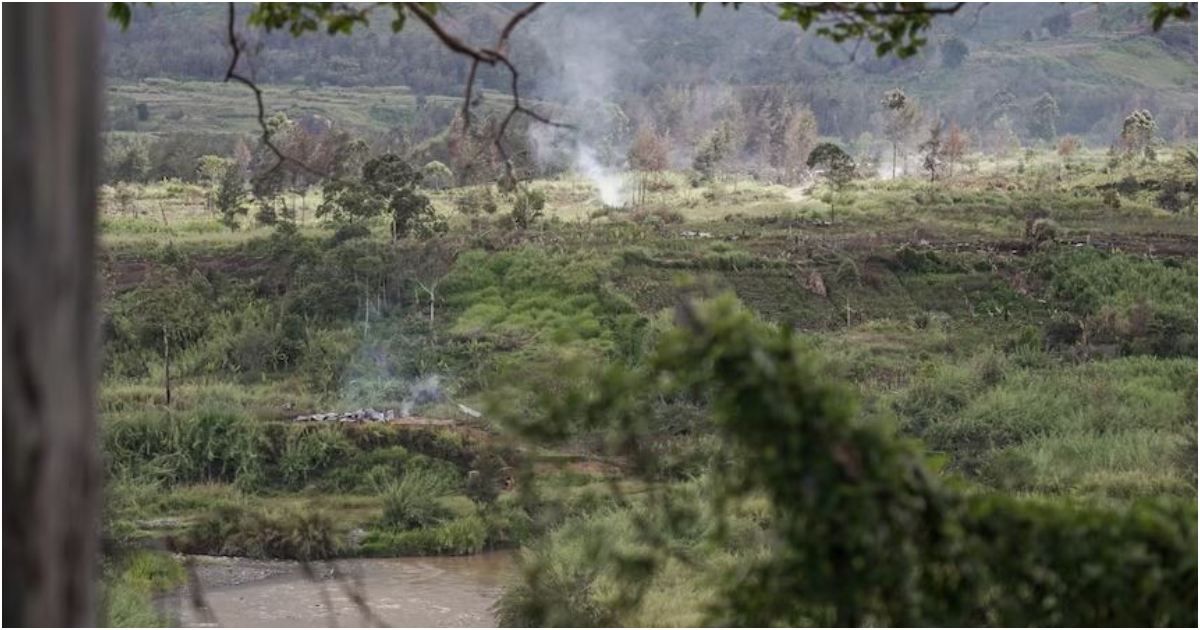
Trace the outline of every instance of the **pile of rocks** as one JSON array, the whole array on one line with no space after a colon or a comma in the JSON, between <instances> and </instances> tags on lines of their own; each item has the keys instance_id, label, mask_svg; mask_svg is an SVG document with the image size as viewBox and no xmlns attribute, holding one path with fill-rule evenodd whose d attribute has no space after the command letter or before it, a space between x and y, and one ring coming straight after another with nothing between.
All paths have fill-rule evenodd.
<instances>
[{"instance_id":1,"label":"pile of rocks","mask_svg":"<svg viewBox=\"0 0 1200 630\"><path fill-rule=\"evenodd\" d=\"M353 423L364 422L390 422L400 418L394 410L378 411L371 408L365 408L352 411L337 413L339 412L320 413L296 416L292 421L303 422L349 422Z\"/></svg>"}]
</instances>

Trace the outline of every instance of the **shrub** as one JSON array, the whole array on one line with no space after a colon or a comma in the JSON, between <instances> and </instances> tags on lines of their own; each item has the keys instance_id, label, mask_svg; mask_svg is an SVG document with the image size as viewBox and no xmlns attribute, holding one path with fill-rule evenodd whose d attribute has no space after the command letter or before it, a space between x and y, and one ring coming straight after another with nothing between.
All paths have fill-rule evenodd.
<instances>
[{"instance_id":1,"label":"shrub","mask_svg":"<svg viewBox=\"0 0 1200 630\"><path fill-rule=\"evenodd\" d=\"M254 214L254 218L257 224L261 226L265 226L269 227L277 224L279 219L278 215L273 207L264 203Z\"/></svg>"},{"instance_id":2,"label":"shrub","mask_svg":"<svg viewBox=\"0 0 1200 630\"><path fill-rule=\"evenodd\" d=\"M1069 335L1048 333L1048 341L1069 345L1087 334L1100 342L1117 343L1127 352L1157 354L1161 356L1192 355L1196 342L1194 327L1196 308L1196 278L1194 265L1174 265L1169 261L1159 261L1121 254L1106 254L1095 250L1071 248L1067 251L1050 252L1035 259L1031 269L1040 281L1047 296L1060 302L1078 317L1070 318L1083 323L1070 324L1078 331Z\"/></svg>"},{"instance_id":3,"label":"shrub","mask_svg":"<svg viewBox=\"0 0 1200 630\"><path fill-rule=\"evenodd\" d=\"M383 525L403 530L427 527L439 524L449 516L447 510L438 503L437 499L445 493L444 481L436 475L423 470L413 470L405 474L400 481L387 488L384 495Z\"/></svg>"},{"instance_id":4,"label":"shrub","mask_svg":"<svg viewBox=\"0 0 1200 630\"><path fill-rule=\"evenodd\" d=\"M477 503L491 505L499 495L503 481L505 465L502 459L491 453L481 453L476 459L472 466L472 470L468 473L465 489L467 496Z\"/></svg>"},{"instance_id":5,"label":"shrub","mask_svg":"<svg viewBox=\"0 0 1200 630\"><path fill-rule=\"evenodd\" d=\"M1196 505L1193 500L1137 503L1126 508L1107 509L1088 504L1053 504L965 491L944 483L924 463L925 455L911 442L896 437L887 426L860 414L852 390L833 375L791 331L761 325L730 298L691 308L684 325L664 338L644 368L631 371L608 370L589 384L590 393L548 401L545 423L560 423L562 417L584 415L584 421L619 431L621 446L637 443L636 425L648 401L686 391L709 396L713 425L729 446L710 488L719 509L737 501L766 500L769 514L770 553L740 560L737 570L716 573L717 596L710 598L708 623L728 626L819 625L1195 625L1197 617ZM642 602L648 584L680 547L662 534L650 538L651 549L614 551L611 564L622 570L604 583L605 599L569 597L571 591L587 590L598 563L589 559L557 572L570 588L566 601L619 602L621 611ZM511 622L568 625L541 594L545 571L530 570ZM977 425L988 432L1005 416L992 416ZM588 621L603 625L617 620L601 615ZM716 527L717 541L726 540L727 528ZM1025 408L1042 410L1042 406L1024 400Z\"/></svg>"},{"instance_id":6,"label":"shrub","mask_svg":"<svg viewBox=\"0 0 1200 630\"><path fill-rule=\"evenodd\" d=\"M170 484L219 481L230 482L244 475L255 476L260 470L259 450L262 433L259 424L237 413L218 409L201 409L196 411L181 413L163 413L147 412L109 419L103 426L104 450L111 472L128 474L146 474Z\"/></svg>"},{"instance_id":7,"label":"shrub","mask_svg":"<svg viewBox=\"0 0 1200 630\"><path fill-rule=\"evenodd\" d=\"M347 223L339 226L329 240L328 243L330 247L334 247L343 243L355 239L368 238L372 235L369 227L362 223Z\"/></svg>"},{"instance_id":8,"label":"shrub","mask_svg":"<svg viewBox=\"0 0 1200 630\"><path fill-rule=\"evenodd\" d=\"M371 530L364 539L360 551L364 555L375 556L422 555L466 555L480 552L485 549L487 541L487 527L480 517L474 515L454 519L424 528L399 531L391 529Z\"/></svg>"},{"instance_id":9,"label":"shrub","mask_svg":"<svg viewBox=\"0 0 1200 630\"><path fill-rule=\"evenodd\" d=\"M488 546L493 548L510 546L524 543L530 539L535 531L535 523L529 513L516 499L515 495L510 495L486 506L482 513L486 525Z\"/></svg>"},{"instance_id":10,"label":"shrub","mask_svg":"<svg viewBox=\"0 0 1200 630\"><path fill-rule=\"evenodd\" d=\"M285 488L299 489L311 480L320 476L335 465L351 456L357 450L343 432L340 426L305 426L287 432L276 466L278 478Z\"/></svg>"},{"instance_id":11,"label":"shrub","mask_svg":"<svg viewBox=\"0 0 1200 630\"><path fill-rule=\"evenodd\" d=\"M480 214L493 215L499 209L490 187L475 187L463 194L458 195L455 199L455 207L457 211L466 216L476 216Z\"/></svg>"},{"instance_id":12,"label":"shrub","mask_svg":"<svg viewBox=\"0 0 1200 630\"><path fill-rule=\"evenodd\" d=\"M542 216L546 201L545 195L542 191L535 189L521 189L516 192L511 217L515 226L520 229L526 229L534 222Z\"/></svg>"},{"instance_id":13,"label":"shrub","mask_svg":"<svg viewBox=\"0 0 1200 630\"><path fill-rule=\"evenodd\" d=\"M343 547L342 537L329 515L316 511L289 511L267 512L253 511L239 507L223 507L200 520L186 531L180 542L181 550L187 553L198 553L214 555L232 555L257 558L291 559L305 561L325 559L335 557Z\"/></svg>"},{"instance_id":14,"label":"shrub","mask_svg":"<svg viewBox=\"0 0 1200 630\"><path fill-rule=\"evenodd\" d=\"M297 366L297 372L309 391L319 395L325 395L338 392L342 383L342 377L359 342L354 331L321 329L316 331L305 339L304 348Z\"/></svg>"},{"instance_id":15,"label":"shrub","mask_svg":"<svg viewBox=\"0 0 1200 630\"><path fill-rule=\"evenodd\" d=\"M1033 220L1028 224L1026 232L1026 237L1036 242L1055 241L1059 236L1062 230L1058 224L1053 219L1045 218L1039 218Z\"/></svg>"},{"instance_id":16,"label":"shrub","mask_svg":"<svg viewBox=\"0 0 1200 630\"><path fill-rule=\"evenodd\" d=\"M319 483L319 487L329 492L345 492L363 494L377 494L385 492L388 487L400 479L413 456L403 446L385 446L379 448L356 452L354 456L346 459L323 476Z\"/></svg>"},{"instance_id":17,"label":"shrub","mask_svg":"<svg viewBox=\"0 0 1200 630\"><path fill-rule=\"evenodd\" d=\"M919 249L906 244L897 249L893 258L884 260L884 263L897 272L922 273L939 273L961 271L960 267L944 260L939 253L931 249Z\"/></svg>"}]
</instances>

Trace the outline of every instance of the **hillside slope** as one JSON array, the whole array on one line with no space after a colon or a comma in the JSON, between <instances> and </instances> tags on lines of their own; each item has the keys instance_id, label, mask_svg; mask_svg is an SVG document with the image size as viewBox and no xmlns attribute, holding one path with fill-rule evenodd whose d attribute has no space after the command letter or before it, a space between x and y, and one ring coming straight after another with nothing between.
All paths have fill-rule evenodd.
<instances>
[{"instance_id":1,"label":"hillside slope","mask_svg":"<svg viewBox=\"0 0 1200 630\"><path fill-rule=\"evenodd\" d=\"M995 117L997 100L1007 102L1019 134L1026 133L1020 118L1044 91L1059 99L1059 132L1085 135L1092 143L1110 143L1121 118L1133 107L1151 108L1168 136L1194 137L1196 129L1196 35L1194 22L1169 24L1158 33L1150 32L1145 5L1062 6L1054 5L993 5L936 22L923 53L910 60L877 59L865 48L833 45L776 20L762 5L734 11L710 6L698 20L680 5L594 5L548 5L514 35L513 57L521 66L524 93L554 100L582 85L599 97L620 102L653 98L656 92L678 85L797 86L813 107L823 132L849 139L877 127L872 120L881 90L902 85L930 108L969 127L986 128ZM370 28L348 37L245 34L254 40L247 68L263 83L309 86L408 86L393 93L304 91L291 94L330 102L322 114L374 131L391 126L409 116L408 94L458 96L469 68L463 59L441 48L424 29L413 27L395 36L381 17ZM108 72L119 88L113 93L114 121L139 102L154 104L164 98L165 83L150 89L119 87L126 82L165 77L181 80L218 80L229 58L222 33L223 13L213 6L172 5L139 9L128 32L111 27ZM450 29L474 40L490 38L512 9L506 5L448 5L441 15ZM230 119L240 128L244 116L220 103L200 102L217 113L181 115L201 127L225 129ZM970 53L959 67L945 65L939 46L952 37L964 41ZM580 54L592 61L586 77L568 76L563 60ZM506 89L506 76L484 71L479 80L485 88ZM1054 36L1044 24L1057 14L1067 14L1068 30ZM272 95L275 109L293 108L291 96L284 89ZM172 99L193 102L198 90L180 89Z\"/></svg>"}]
</instances>

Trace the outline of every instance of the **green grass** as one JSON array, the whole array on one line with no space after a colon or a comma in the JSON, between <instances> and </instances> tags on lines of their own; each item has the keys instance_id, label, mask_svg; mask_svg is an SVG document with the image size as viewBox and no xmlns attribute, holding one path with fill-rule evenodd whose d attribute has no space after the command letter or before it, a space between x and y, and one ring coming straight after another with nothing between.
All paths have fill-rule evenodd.
<instances>
[{"instance_id":1,"label":"green grass","mask_svg":"<svg viewBox=\"0 0 1200 630\"><path fill-rule=\"evenodd\" d=\"M185 579L185 573L181 564L169 554L139 549L108 563L105 568L101 591L104 625L111 627L167 627L172 622L155 607L152 600L154 596L182 585Z\"/></svg>"},{"instance_id":2,"label":"green grass","mask_svg":"<svg viewBox=\"0 0 1200 630\"><path fill-rule=\"evenodd\" d=\"M1048 368L1020 368L1001 358L969 365L939 365L899 396L895 407L903 423L935 450L949 455L954 469L988 486L1023 493L1088 496L1117 499L1145 496L1194 494L1194 468L1187 465L1187 449L1194 450L1195 408L1196 360L1141 357Z\"/></svg>"}]
</instances>

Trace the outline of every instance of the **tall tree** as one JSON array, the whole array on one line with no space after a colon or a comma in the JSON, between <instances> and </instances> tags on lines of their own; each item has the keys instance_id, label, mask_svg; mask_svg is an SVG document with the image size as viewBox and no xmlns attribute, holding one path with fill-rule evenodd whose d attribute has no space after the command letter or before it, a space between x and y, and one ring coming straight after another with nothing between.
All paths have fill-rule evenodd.
<instances>
[{"instance_id":1,"label":"tall tree","mask_svg":"<svg viewBox=\"0 0 1200 630\"><path fill-rule=\"evenodd\" d=\"M783 169L785 180L789 183L794 182L802 170L800 165L805 165L810 154L817 144L819 135L817 119L810 108L801 106L793 109L788 118L784 127L784 142Z\"/></svg>"},{"instance_id":2,"label":"tall tree","mask_svg":"<svg viewBox=\"0 0 1200 630\"><path fill-rule=\"evenodd\" d=\"M935 118L930 128L929 137L918 147L923 155L922 166L929 173L930 181L933 182L941 172L945 164L944 145L941 137L942 129L941 122Z\"/></svg>"},{"instance_id":3,"label":"tall tree","mask_svg":"<svg viewBox=\"0 0 1200 630\"><path fill-rule=\"evenodd\" d=\"M700 144L693 158L692 167L704 181L710 181L715 177L724 161L728 158L732 144L732 133L728 122L722 122L705 137Z\"/></svg>"},{"instance_id":4,"label":"tall tree","mask_svg":"<svg viewBox=\"0 0 1200 630\"><path fill-rule=\"evenodd\" d=\"M833 143L825 142L816 146L809 155L806 163L809 168L821 170L823 176L831 185L830 206L831 224L834 220L837 197L852 180L855 174L856 166L851 157L839 146Z\"/></svg>"},{"instance_id":5,"label":"tall tree","mask_svg":"<svg viewBox=\"0 0 1200 630\"><path fill-rule=\"evenodd\" d=\"M651 126L641 126L635 135L629 151L628 160L631 168L639 174L639 184L635 204L644 204L649 178L669 167L668 143L665 137L656 132Z\"/></svg>"},{"instance_id":6,"label":"tall tree","mask_svg":"<svg viewBox=\"0 0 1200 630\"><path fill-rule=\"evenodd\" d=\"M1030 134L1035 138L1052 142L1057 136L1056 122L1060 114L1056 99L1048 92L1044 92L1032 105L1029 116L1028 127Z\"/></svg>"},{"instance_id":7,"label":"tall tree","mask_svg":"<svg viewBox=\"0 0 1200 630\"><path fill-rule=\"evenodd\" d=\"M945 143L944 142L943 153L947 163L949 174L953 176L953 171L954 165L963 159L969 149L970 143L970 137L957 123L952 121L949 126Z\"/></svg>"},{"instance_id":8,"label":"tall tree","mask_svg":"<svg viewBox=\"0 0 1200 630\"><path fill-rule=\"evenodd\" d=\"M240 167L236 163L229 162L223 167L214 196L214 201L222 223L231 230L236 230L239 226L238 217L245 215L248 210L245 204L246 199L245 186Z\"/></svg>"},{"instance_id":9,"label":"tall tree","mask_svg":"<svg viewBox=\"0 0 1200 630\"><path fill-rule=\"evenodd\" d=\"M1152 156L1152 143L1158 127L1153 115L1147 110L1141 109L1132 112L1124 119L1120 139L1121 145L1127 155L1143 151L1148 157Z\"/></svg>"},{"instance_id":10,"label":"tall tree","mask_svg":"<svg viewBox=\"0 0 1200 630\"><path fill-rule=\"evenodd\" d=\"M204 155L197 159L196 172L198 181L207 188L205 195L205 201L206 209L211 209L214 205L216 195L222 179L225 175L230 164L237 166L234 160L214 155Z\"/></svg>"},{"instance_id":11,"label":"tall tree","mask_svg":"<svg viewBox=\"0 0 1200 630\"><path fill-rule=\"evenodd\" d=\"M896 177L896 165L900 148L906 143L915 131L920 121L920 113L916 104L900 87L885 92L881 100L885 115L884 136L891 142L893 150L892 159L892 179Z\"/></svg>"},{"instance_id":12,"label":"tall tree","mask_svg":"<svg viewBox=\"0 0 1200 630\"><path fill-rule=\"evenodd\" d=\"M429 199L418 189L422 181L421 173L395 154L385 154L365 162L360 179L339 179L328 182L324 189L325 199L317 211L318 216L330 216L336 221L354 221L366 219L385 213L389 215L393 240L405 237L411 233L426 236L445 229L445 224L437 216Z\"/></svg>"}]
</instances>

